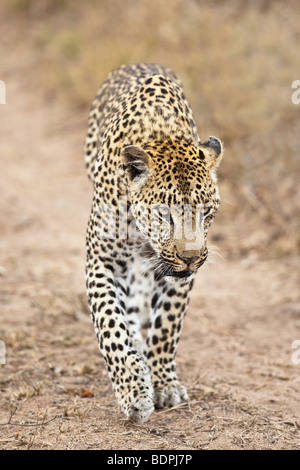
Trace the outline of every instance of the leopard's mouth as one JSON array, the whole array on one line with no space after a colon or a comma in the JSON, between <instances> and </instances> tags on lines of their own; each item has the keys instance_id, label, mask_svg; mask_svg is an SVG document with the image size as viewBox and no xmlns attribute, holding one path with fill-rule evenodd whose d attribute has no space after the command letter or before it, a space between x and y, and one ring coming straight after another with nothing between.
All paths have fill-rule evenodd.
<instances>
[{"instance_id":1,"label":"leopard's mouth","mask_svg":"<svg viewBox=\"0 0 300 470\"><path fill-rule=\"evenodd\" d=\"M177 278L186 278L193 274L193 271L188 268L184 269L186 270L179 271L175 271L173 268L169 267L168 268L163 275L167 276L171 276Z\"/></svg>"},{"instance_id":2,"label":"leopard's mouth","mask_svg":"<svg viewBox=\"0 0 300 470\"><path fill-rule=\"evenodd\" d=\"M173 267L162 261L162 269L161 269L154 273L154 276L156 280L160 280L164 278L164 277L168 277L170 279L186 279L193 274L194 274L194 271L193 271L187 267L184 269L180 271L176 271Z\"/></svg>"},{"instance_id":3,"label":"leopard's mouth","mask_svg":"<svg viewBox=\"0 0 300 470\"><path fill-rule=\"evenodd\" d=\"M167 277L181 279L186 279L196 272L205 262L207 258L207 256L202 259L202 260L198 261L197 265L188 265L183 269L179 271L175 270L172 266L168 265L163 259L164 268L163 277Z\"/></svg>"}]
</instances>

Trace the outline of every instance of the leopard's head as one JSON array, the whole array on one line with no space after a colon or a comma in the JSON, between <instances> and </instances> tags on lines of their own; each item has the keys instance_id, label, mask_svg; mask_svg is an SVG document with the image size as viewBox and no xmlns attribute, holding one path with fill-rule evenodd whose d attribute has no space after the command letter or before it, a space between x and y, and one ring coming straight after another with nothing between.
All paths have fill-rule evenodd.
<instances>
[{"instance_id":1,"label":"leopard's head","mask_svg":"<svg viewBox=\"0 0 300 470\"><path fill-rule=\"evenodd\" d=\"M208 255L207 242L207 232L219 207L220 201L217 184L216 169L221 160L223 153L222 143L216 137L210 137L209 140L198 146L181 140L156 142L142 148L134 145L124 147L122 152L132 212L137 229L147 242L146 247L152 261L154 273L158 276L166 276L170 279L188 280L206 260Z\"/></svg>"}]
</instances>

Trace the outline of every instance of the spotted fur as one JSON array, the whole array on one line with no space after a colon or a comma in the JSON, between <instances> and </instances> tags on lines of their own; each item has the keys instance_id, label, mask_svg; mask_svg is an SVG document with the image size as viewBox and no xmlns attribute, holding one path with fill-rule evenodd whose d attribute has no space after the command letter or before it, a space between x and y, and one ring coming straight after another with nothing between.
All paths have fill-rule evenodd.
<instances>
[{"instance_id":1,"label":"spotted fur","mask_svg":"<svg viewBox=\"0 0 300 470\"><path fill-rule=\"evenodd\" d=\"M173 406L188 399L186 390L177 377L175 356L195 274L207 257L206 237L208 228L219 206L219 196L215 172L223 153L220 140L213 137L201 144L191 110L175 73L163 66L148 64L125 65L111 73L99 89L90 111L85 149L87 173L94 186L93 204L87 230L87 248L86 281L89 306L100 349L103 355L116 397L122 412L138 422L147 419L155 407ZM185 232L182 237L175 236L176 223L182 220L182 209L187 204L191 209L189 215L192 228L196 227L196 204L204 207L204 225L202 238L193 232L190 238ZM156 221L159 230L149 230L149 213L145 209L157 206ZM121 216L125 212L128 218L123 228ZM121 229L125 228L126 237L121 236ZM148 327L143 337L141 327ZM136 233L143 235L137 239Z\"/></svg>"}]
</instances>

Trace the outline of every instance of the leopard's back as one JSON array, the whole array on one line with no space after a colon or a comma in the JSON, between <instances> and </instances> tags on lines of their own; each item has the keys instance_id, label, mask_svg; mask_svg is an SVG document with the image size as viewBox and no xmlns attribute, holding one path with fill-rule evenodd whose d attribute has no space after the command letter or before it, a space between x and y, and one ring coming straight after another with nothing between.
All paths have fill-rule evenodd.
<instances>
[{"instance_id":1,"label":"leopard's back","mask_svg":"<svg viewBox=\"0 0 300 470\"><path fill-rule=\"evenodd\" d=\"M87 135L85 145L85 162L88 175L91 180L95 180L96 161L105 139L109 139L110 148L118 133L122 135L124 145L145 143L149 137L149 130L154 126L148 123L151 116L158 122L161 113L163 126L170 127L170 118L174 118L175 114L174 107L174 102L178 101L178 90L180 90L180 101L184 101L182 115L189 114L189 120L193 130L194 138L200 142L192 115L182 91L182 84L176 75L170 68L155 64L134 64L130 65L124 65L112 71L100 88L93 101L89 114ZM161 96L161 103L159 112L157 105L157 97L151 100L154 92L158 94L159 90L154 89L151 82L155 76L162 78L155 85L167 85L166 90L172 85L176 86L177 98ZM148 98L146 93L147 87L154 90ZM150 109L149 102L156 103L156 109ZM132 127L139 121L139 130ZM148 104L144 102L150 97ZM165 113L161 112L165 107ZM112 126L113 121L117 124ZM167 128L166 132L171 131ZM112 149L107 148L108 152Z\"/></svg>"}]
</instances>

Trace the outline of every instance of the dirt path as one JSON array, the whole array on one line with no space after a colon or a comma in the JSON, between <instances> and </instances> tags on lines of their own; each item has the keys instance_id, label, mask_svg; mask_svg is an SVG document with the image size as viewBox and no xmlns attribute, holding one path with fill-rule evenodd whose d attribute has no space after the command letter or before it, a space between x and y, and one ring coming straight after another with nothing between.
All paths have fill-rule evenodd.
<instances>
[{"instance_id":1,"label":"dirt path","mask_svg":"<svg viewBox=\"0 0 300 470\"><path fill-rule=\"evenodd\" d=\"M7 449L228 449L300 449L299 364L293 363L292 343L300 338L299 259L282 259L275 262L249 258L242 260L225 259L219 264L204 267L199 274L184 328L178 355L179 374L189 390L190 404L155 412L147 423L141 426L126 421L118 414L111 388L85 306L84 277L84 237L91 201L92 190L84 172L83 152L86 118L73 109L64 109L61 105L35 100L35 105L30 101L33 92L11 83L7 105L1 107L1 239L1 307L0 339L6 343L6 365L0 369L0 448Z\"/></svg>"}]
</instances>

